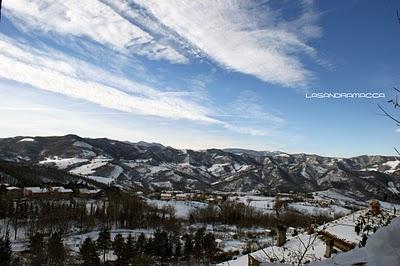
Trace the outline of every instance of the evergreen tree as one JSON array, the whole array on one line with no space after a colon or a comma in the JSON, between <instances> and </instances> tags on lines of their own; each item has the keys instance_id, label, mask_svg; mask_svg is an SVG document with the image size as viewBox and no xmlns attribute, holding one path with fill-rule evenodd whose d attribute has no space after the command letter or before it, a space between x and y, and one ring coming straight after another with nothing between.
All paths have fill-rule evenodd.
<instances>
[{"instance_id":1,"label":"evergreen tree","mask_svg":"<svg viewBox=\"0 0 400 266\"><path fill-rule=\"evenodd\" d=\"M198 257L202 256L204 248L203 242L204 242L205 229L203 228L201 228L196 231L194 239L194 251L196 256Z\"/></svg>"},{"instance_id":2,"label":"evergreen tree","mask_svg":"<svg viewBox=\"0 0 400 266\"><path fill-rule=\"evenodd\" d=\"M193 239L191 234L186 234L183 236L184 244L184 255L189 256L192 254L193 250Z\"/></svg>"},{"instance_id":3,"label":"evergreen tree","mask_svg":"<svg viewBox=\"0 0 400 266\"><path fill-rule=\"evenodd\" d=\"M176 235L172 237L172 244L174 248L174 251L173 251L175 258L179 259L181 257L182 253L182 244L178 235Z\"/></svg>"},{"instance_id":4,"label":"evergreen tree","mask_svg":"<svg viewBox=\"0 0 400 266\"><path fill-rule=\"evenodd\" d=\"M86 238L84 242L80 248L79 253L81 256L84 262L83 265L86 266L95 266L100 265L100 259L99 259L97 250L96 245L91 239L90 237Z\"/></svg>"},{"instance_id":5,"label":"evergreen tree","mask_svg":"<svg viewBox=\"0 0 400 266\"><path fill-rule=\"evenodd\" d=\"M153 238L149 237L147 241L145 239L145 244L144 251L141 253L139 254L155 255L156 255L155 252L154 243Z\"/></svg>"},{"instance_id":6,"label":"evergreen tree","mask_svg":"<svg viewBox=\"0 0 400 266\"><path fill-rule=\"evenodd\" d=\"M153 245L154 249L153 251L155 256L160 256L162 261L166 261L164 260L172 256L172 248L168 235L165 231L161 231L157 230L154 234L154 241Z\"/></svg>"},{"instance_id":7,"label":"evergreen tree","mask_svg":"<svg viewBox=\"0 0 400 266\"><path fill-rule=\"evenodd\" d=\"M204 247L204 251L209 258L211 258L215 253L217 248L214 235L215 234L209 233L204 236L203 247Z\"/></svg>"},{"instance_id":8,"label":"evergreen tree","mask_svg":"<svg viewBox=\"0 0 400 266\"><path fill-rule=\"evenodd\" d=\"M102 252L103 256L103 262L107 261L106 260L106 254L110 249L112 244L110 231L109 230L108 228L102 228L100 232L97 241L96 240L98 249Z\"/></svg>"},{"instance_id":9,"label":"evergreen tree","mask_svg":"<svg viewBox=\"0 0 400 266\"><path fill-rule=\"evenodd\" d=\"M144 234L142 233L141 233L138 238L136 244L136 248L135 246L136 251L140 254L144 253L146 245L146 238Z\"/></svg>"},{"instance_id":10,"label":"evergreen tree","mask_svg":"<svg viewBox=\"0 0 400 266\"><path fill-rule=\"evenodd\" d=\"M34 266L41 266L47 263L47 257L45 253L45 244L43 235L39 233L37 233L30 238L29 247L30 252L31 256L31 265Z\"/></svg>"},{"instance_id":11,"label":"evergreen tree","mask_svg":"<svg viewBox=\"0 0 400 266\"><path fill-rule=\"evenodd\" d=\"M56 233L51 235L47 244L47 252L49 260L49 265L63 265L66 263L64 263L66 256L66 251L62 241L61 235L60 233Z\"/></svg>"},{"instance_id":12,"label":"evergreen tree","mask_svg":"<svg viewBox=\"0 0 400 266\"><path fill-rule=\"evenodd\" d=\"M10 265L12 256L11 241L10 242L8 231L5 236L0 238L0 264L5 266L9 266Z\"/></svg>"},{"instance_id":13,"label":"evergreen tree","mask_svg":"<svg viewBox=\"0 0 400 266\"><path fill-rule=\"evenodd\" d=\"M124 248L122 261L127 262L133 259L135 256L136 251L135 246L134 240L131 234L129 234L125 245Z\"/></svg>"},{"instance_id":14,"label":"evergreen tree","mask_svg":"<svg viewBox=\"0 0 400 266\"><path fill-rule=\"evenodd\" d=\"M117 257L117 264L123 263L122 262L122 260L125 248L125 241L121 234L117 234L114 239L113 245L114 253Z\"/></svg>"}]
</instances>

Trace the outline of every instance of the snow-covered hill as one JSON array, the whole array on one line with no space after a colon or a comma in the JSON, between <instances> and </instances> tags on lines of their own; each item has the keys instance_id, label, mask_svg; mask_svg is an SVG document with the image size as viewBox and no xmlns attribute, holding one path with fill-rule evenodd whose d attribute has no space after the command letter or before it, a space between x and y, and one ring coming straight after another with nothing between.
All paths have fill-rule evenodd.
<instances>
[{"instance_id":1,"label":"snow-covered hill","mask_svg":"<svg viewBox=\"0 0 400 266\"><path fill-rule=\"evenodd\" d=\"M334 188L347 191L353 196L363 198L375 197L387 200L398 199L400 166L399 162L395 157L377 156L362 156L351 158L334 158L303 154L290 154L279 152L259 152L237 149L220 150L212 149L199 151L174 149L160 144L140 142L136 143L117 141L104 138L98 139L82 138L74 134L58 137L20 137L0 139L0 159L27 164L51 166L107 184L118 184L124 187L138 187L148 190L184 190L260 192L309 192Z\"/></svg>"}]
</instances>

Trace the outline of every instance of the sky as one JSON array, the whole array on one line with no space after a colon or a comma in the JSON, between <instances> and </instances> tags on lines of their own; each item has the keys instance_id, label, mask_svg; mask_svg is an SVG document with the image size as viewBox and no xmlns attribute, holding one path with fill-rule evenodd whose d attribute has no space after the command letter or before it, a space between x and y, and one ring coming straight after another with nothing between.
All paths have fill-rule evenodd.
<instances>
[{"instance_id":1,"label":"sky","mask_svg":"<svg viewBox=\"0 0 400 266\"><path fill-rule=\"evenodd\" d=\"M329 156L348 157L366 154L395 155L394 149L399 143L400 129L378 109L378 103L394 115L400 114L388 101L396 96L394 88L400 85L400 24L396 16L400 3L393 1L301 1L161 0L69 0L61 1L39 0L3 0L2 15L0 26L0 137L25 136L42 136L76 134L85 137L105 137L122 140L155 142L178 148L192 149L223 148L242 148L258 150L278 150L290 153L309 153ZM384 93L386 98L307 98L314 93Z\"/></svg>"}]
</instances>

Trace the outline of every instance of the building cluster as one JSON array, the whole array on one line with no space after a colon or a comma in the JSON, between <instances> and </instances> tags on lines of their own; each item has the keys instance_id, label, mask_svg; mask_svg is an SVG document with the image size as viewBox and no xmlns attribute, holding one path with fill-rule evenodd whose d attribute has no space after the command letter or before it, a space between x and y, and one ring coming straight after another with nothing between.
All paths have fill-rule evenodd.
<instances>
[{"instance_id":1,"label":"building cluster","mask_svg":"<svg viewBox=\"0 0 400 266\"><path fill-rule=\"evenodd\" d=\"M21 188L21 187L12 186L2 183L4 184L0 184L0 189L6 193L6 194L12 198L20 198L24 197L31 198L45 198L49 197L54 198L69 198L73 196L84 197L92 197L97 195L101 190L97 189L93 189L81 188L75 191L71 189L60 186L38 187L25 187Z\"/></svg>"},{"instance_id":2,"label":"building cluster","mask_svg":"<svg viewBox=\"0 0 400 266\"><path fill-rule=\"evenodd\" d=\"M181 191L164 191L160 193L153 193L148 196L151 198L156 198L161 200L170 201L168 200L187 201L198 201L212 203L220 202L225 200L228 198L224 195L222 195L214 193L203 193L199 191L185 193Z\"/></svg>"}]
</instances>

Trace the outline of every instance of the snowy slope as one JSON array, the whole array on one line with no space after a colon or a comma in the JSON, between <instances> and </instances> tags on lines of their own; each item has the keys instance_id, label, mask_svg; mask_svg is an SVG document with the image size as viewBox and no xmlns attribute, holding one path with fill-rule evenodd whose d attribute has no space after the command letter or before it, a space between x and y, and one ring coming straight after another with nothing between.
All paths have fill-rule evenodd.
<instances>
[{"instance_id":1,"label":"snowy slope","mask_svg":"<svg viewBox=\"0 0 400 266\"><path fill-rule=\"evenodd\" d=\"M253 257L260 261L270 261L270 258L278 258L279 261L283 259L287 262L292 262L296 264L298 259L294 254L297 251L304 252L304 247L303 243L307 243L310 242L312 247L306 253L304 261L308 260L313 261L327 259L324 257L325 247L325 242L315 233L310 235L306 234L301 234L297 236L288 238L288 240L283 247L273 246L251 253L252 257ZM326 224L322 226L318 227L316 231L323 230L337 236L337 237L346 239L348 242L359 243L361 239L361 235L356 235L354 228L356 222L359 217L364 216L367 211L367 208ZM247 266L248 258L247 254L236 259L219 264L219 266ZM391 215L389 211L387 211L387 216ZM373 241L371 237L367 242ZM378 223L378 218L376 218L375 223ZM377 231L384 230L383 227ZM399 232L396 236L400 237ZM342 264L346 266L351 264ZM373 231L368 233L373 234Z\"/></svg>"}]
</instances>

